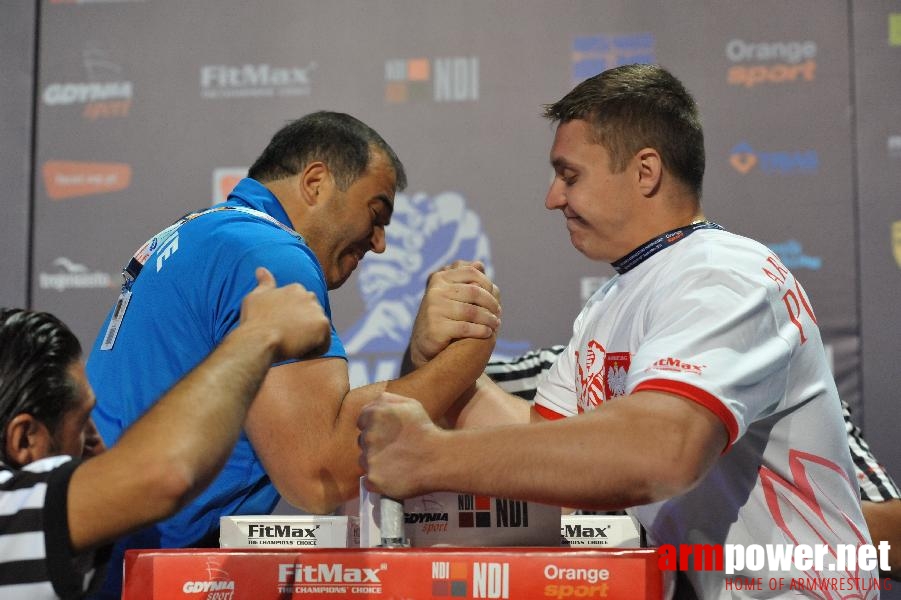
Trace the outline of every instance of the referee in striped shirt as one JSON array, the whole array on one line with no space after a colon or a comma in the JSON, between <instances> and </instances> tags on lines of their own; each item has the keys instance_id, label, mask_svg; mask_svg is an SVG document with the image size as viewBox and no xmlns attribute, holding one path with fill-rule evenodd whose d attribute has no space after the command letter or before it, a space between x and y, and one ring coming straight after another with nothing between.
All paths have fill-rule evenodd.
<instances>
[{"instance_id":1,"label":"referee in striped shirt","mask_svg":"<svg viewBox=\"0 0 901 600\"><path fill-rule=\"evenodd\" d=\"M106 452L90 417L95 397L85 376L79 341L63 322L50 314L19 309L0 309L0 599L38 600L48 598L80 598L98 586L109 551L102 549L117 537L175 513L213 480L239 437L246 413L270 365L290 358L320 355L330 344L330 324L314 294L297 284L277 288L270 272L257 269L258 287L246 296L241 307L241 322L211 355L170 390Z\"/></svg>"}]
</instances>

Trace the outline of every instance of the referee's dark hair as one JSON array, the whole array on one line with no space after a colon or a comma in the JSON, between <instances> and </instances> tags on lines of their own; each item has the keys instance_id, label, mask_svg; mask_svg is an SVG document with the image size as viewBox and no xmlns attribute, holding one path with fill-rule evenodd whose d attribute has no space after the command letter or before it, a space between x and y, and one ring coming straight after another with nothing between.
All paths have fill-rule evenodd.
<instances>
[{"instance_id":1,"label":"referee's dark hair","mask_svg":"<svg viewBox=\"0 0 901 600\"><path fill-rule=\"evenodd\" d=\"M62 417L74 401L77 394L77 386L67 370L82 356L82 348L77 338L63 322L51 314L15 308L0 308L0 450L6 463L6 430L9 423L15 416L26 413L43 423L53 435Z\"/></svg>"}]
</instances>

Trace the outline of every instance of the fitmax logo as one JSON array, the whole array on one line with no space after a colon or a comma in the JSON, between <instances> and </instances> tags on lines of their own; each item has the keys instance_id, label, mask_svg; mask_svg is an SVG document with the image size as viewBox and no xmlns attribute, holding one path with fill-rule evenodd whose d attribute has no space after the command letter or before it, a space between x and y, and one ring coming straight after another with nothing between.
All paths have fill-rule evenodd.
<instances>
[{"instance_id":1,"label":"fitmax logo","mask_svg":"<svg viewBox=\"0 0 901 600\"><path fill-rule=\"evenodd\" d=\"M292 527L288 525L273 525L251 524L248 527L248 534L250 538L261 537L300 538L316 538L315 532L319 529L319 525L309 528L304 528Z\"/></svg>"},{"instance_id":2,"label":"fitmax logo","mask_svg":"<svg viewBox=\"0 0 901 600\"><path fill-rule=\"evenodd\" d=\"M201 67L200 76L201 95L205 98L263 97L282 96L305 96L310 94L311 90L310 72L316 68L316 63L312 62L304 67L276 67L266 63L256 64L245 64L240 66L220 65L206 65Z\"/></svg>"},{"instance_id":3,"label":"fitmax logo","mask_svg":"<svg viewBox=\"0 0 901 600\"><path fill-rule=\"evenodd\" d=\"M387 565L383 564L377 569L346 567L343 563L329 564L306 565L297 563L287 564L279 564L279 584L304 583L320 583L324 584L341 583L381 583L379 573L387 569Z\"/></svg>"},{"instance_id":4,"label":"fitmax logo","mask_svg":"<svg viewBox=\"0 0 901 600\"><path fill-rule=\"evenodd\" d=\"M610 528L610 526L602 527L584 527L580 524L571 525L567 524L563 528L561 532L566 538L578 538L605 539L608 537L605 532Z\"/></svg>"}]
</instances>

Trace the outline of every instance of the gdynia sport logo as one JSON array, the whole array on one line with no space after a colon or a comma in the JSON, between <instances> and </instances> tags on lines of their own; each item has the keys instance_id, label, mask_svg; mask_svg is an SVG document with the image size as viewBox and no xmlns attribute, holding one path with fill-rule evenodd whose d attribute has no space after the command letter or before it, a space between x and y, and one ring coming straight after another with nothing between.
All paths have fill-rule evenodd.
<instances>
[{"instance_id":1,"label":"gdynia sport logo","mask_svg":"<svg viewBox=\"0 0 901 600\"><path fill-rule=\"evenodd\" d=\"M891 589L891 582L888 578L883 581L868 575L878 569L888 572L890 544L881 540L877 546L869 544L813 544L749 544L682 544L678 545L664 544L657 548L659 569L666 571L722 571L725 575L726 589L813 590L850 590L867 591L877 589Z\"/></svg>"}]
</instances>

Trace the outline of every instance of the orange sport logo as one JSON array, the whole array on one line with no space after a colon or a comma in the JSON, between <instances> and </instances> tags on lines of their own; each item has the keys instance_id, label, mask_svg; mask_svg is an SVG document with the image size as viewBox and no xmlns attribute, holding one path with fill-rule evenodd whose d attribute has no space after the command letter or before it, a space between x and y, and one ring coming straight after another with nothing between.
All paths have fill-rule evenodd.
<instances>
[{"instance_id":1,"label":"orange sport logo","mask_svg":"<svg viewBox=\"0 0 901 600\"><path fill-rule=\"evenodd\" d=\"M130 185L132 173L131 165L124 163L108 163L68 161L48 161L43 164L42 173L48 196L53 200L62 200L76 197L94 195L119 191L125 189Z\"/></svg>"},{"instance_id":2,"label":"orange sport logo","mask_svg":"<svg viewBox=\"0 0 901 600\"><path fill-rule=\"evenodd\" d=\"M727 73L728 84L750 88L760 85L798 83L815 81L817 46L814 41L754 42L738 39L731 39L725 47L726 57L732 64Z\"/></svg>"}]
</instances>

